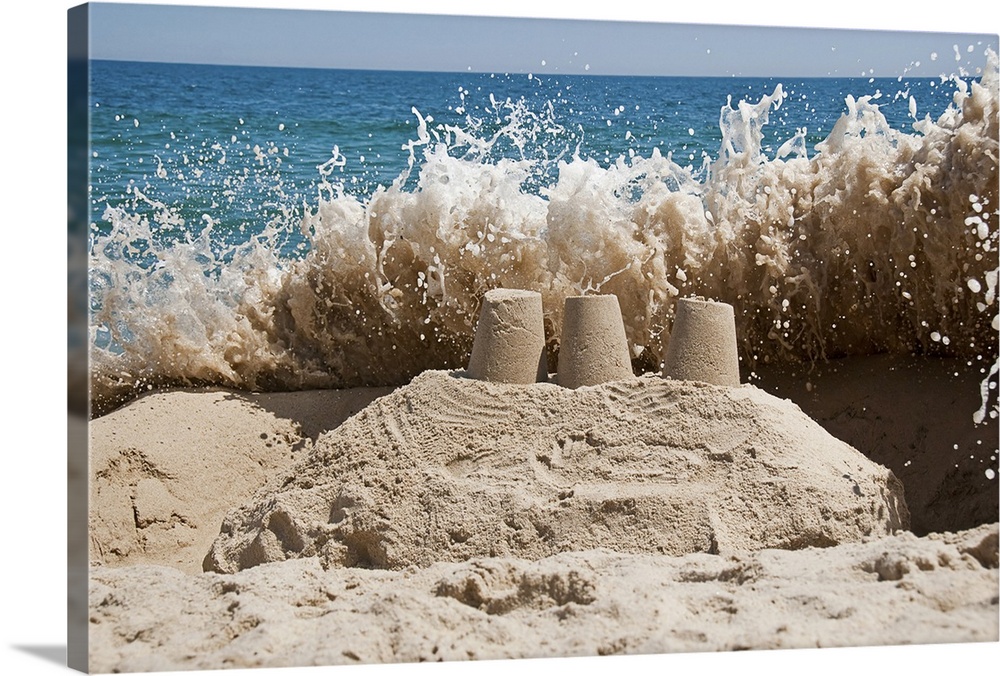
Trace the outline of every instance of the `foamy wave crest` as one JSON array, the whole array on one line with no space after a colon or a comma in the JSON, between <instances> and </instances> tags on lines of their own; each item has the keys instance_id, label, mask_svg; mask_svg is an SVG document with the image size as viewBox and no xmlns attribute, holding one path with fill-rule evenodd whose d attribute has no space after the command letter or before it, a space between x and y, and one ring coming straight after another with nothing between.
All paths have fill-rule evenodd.
<instances>
[{"instance_id":1,"label":"foamy wave crest","mask_svg":"<svg viewBox=\"0 0 1000 676\"><path fill-rule=\"evenodd\" d=\"M325 182L321 197L297 216L291 209L241 245L220 246L212 237L212 215L199 236L165 243L159 231L176 219L169 205L146 203L139 217L135 199L104 212L111 232L92 241L93 396L100 408L142 389L169 384L215 384L252 390L397 384L428 368L465 367L482 294L498 286L537 290L543 295L551 366L555 363L564 297L584 293L614 293L620 301L636 370L656 370L665 351L676 298L695 294L729 302L736 308L743 364L748 375L765 363L883 352L962 356L984 369L983 407L977 420L997 411L987 372L997 375L997 262L998 66L993 53L980 83L956 81L953 104L938 120L923 118L906 134L891 129L872 97L846 98L844 115L810 157L800 132L769 158L763 156L761 130L786 96L780 86L756 103L726 104L720 114L723 143L716 162L696 172L655 151L602 165L548 140L566 138L552 110L535 117L507 101L503 126L487 131L474 121L462 128L434 126L417 111L418 134L410 145L411 165L397 180L366 198ZM296 236L308 243L303 257L281 255L282 246Z\"/></svg>"}]
</instances>

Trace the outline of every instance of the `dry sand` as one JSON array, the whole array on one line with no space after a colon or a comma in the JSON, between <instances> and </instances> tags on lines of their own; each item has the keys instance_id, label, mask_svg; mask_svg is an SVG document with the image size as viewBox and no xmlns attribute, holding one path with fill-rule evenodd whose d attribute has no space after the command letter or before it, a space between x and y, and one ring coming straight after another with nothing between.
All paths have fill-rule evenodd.
<instances>
[{"instance_id":1,"label":"dry sand","mask_svg":"<svg viewBox=\"0 0 1000 676\"><path fill-rule=\"evenodd\" d=\"M90 476L90 558L108 565L151 563L170 565L191 573L202 571L201 562L217 534L225 512L247 500L271 476L290 467L295 460L304 456L320 434L335 427L379 396L391 391L387 388L367 388L353 390L258 394L221 390L180 390L152 393L91 423Z\"/></svg>"},{"instance_id":2,"label":"dry sand","mask_svg":"<svg viewBox=\"0 0 1000 676\"><path fill-rule=\"evenodd\" d=\"M536 561L514 558L488 558L394 571L341 568L324 570L316 557L266 564L231 575L187 575L173 568L141 566L96 569L91 592L92 668L101 671L173 670L557 656L586 656L628 653L818 647L997 640L997 529L987 526L955 536L922 541L909 534L831 549L766 550L733 558L695 553L681 557L615 553L604 550L570 552Z\"/></svg>"},{"instance_id":3,"label":"dry sand","mask_svg":"<svg viewBox=\"0 0 1000 676\"><path fill-rule=\"evenodd\" d=\"M960 392L950 364L874 360L844 362L822 373L773 375L765 385L774 392L784 388L827 429L845 429L864 454L829 434L793 405L751 386L724 388L645 377L576 391L545 383L524 386L479 382L431 371L401 389L258 394L185 390L151 394L91 423L91 670L104 672L233 667L940 642L998 641L996 480L987 479L983 468L996 468L996 423L975 428L964 396L942 398L941 392ZM932 529L965 532L918 537L908 530L910 502L913 524L963 524ZM973 471L960 459L989 440ZM907 487L904 504L896 477Z\"/></svg>"},{"instance_id":4,"label":"dry sand","mask_svg":"<svg viewBox=\"0 0 1000 676\"><path fill-rule=\"evenodd\" d=\"M483 382L442 371L427 371L319 440L308 457L277 477L251 500L228 515L206 561L206 569L225 573L290 558L319 556L326 566L397 568L488 556L538 559L561 552L605 548L623 552L680 555L697 551L725 555L771 547L829 546L906 528L910 522L898 479L830 435L790 403L750 386L730 388L667 380L654 375L575 389L545 383L523 386Z\"/></svg>"}]
</instances>

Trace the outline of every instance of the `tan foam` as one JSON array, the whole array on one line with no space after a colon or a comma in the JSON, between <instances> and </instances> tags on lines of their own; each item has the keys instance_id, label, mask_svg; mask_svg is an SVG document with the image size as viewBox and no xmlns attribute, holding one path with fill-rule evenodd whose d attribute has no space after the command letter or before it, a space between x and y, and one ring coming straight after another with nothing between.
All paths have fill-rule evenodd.
<instances>
[{"instance_id":1,"label":"tan foam","mask_svg":"<svg viewBox=\"0 0 1000 676\"><path fill-rule=\"evenodd\" d=\"M734 313L733 307L727 303L691 298L679 299L664 363L663 376L673 379L699 381L716 385L736 386L740 384Z\"/></svg>"},{"instance_id":2,"label":"tan foam","mask_svg":"<svg viewBox=\"0 0 1000 676\"><path fill-rule=\"evenodd\" d=\"M532 383L547 379L545 355L545 340L541 294L532 291L512 289L492 289L485 294L467 372L470 377L480 380L509 383Z\"/></svg>"},{"instance_id":3,"label":"tan foam","mask_svg":"<svg viewBox=\"0 0 1000 676\"><path fill-rule=\"evenodd\" d=\"M617 297L613 295L567 296L565 303L558 364L557 383L565 387L572 388L595 385L633 377L625 330Z\"/></svg>"}]
</instances>

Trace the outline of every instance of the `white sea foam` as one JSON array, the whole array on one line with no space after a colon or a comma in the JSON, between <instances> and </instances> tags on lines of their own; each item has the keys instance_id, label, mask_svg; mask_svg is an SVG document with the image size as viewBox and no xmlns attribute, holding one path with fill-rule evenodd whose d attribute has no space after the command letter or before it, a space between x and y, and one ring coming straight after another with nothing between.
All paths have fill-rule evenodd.
<instances>
[{"instance_id":1,"label":"white sea foam","mask_svg":"<svg viewBox=\"0 0 1000 676\"><path fill-rule=\"evenodd\" d=\"M180 226L174 210L134 189L128 201L105 210L111 234L95 236L91 246L94 397L107 402L152 385L194 383L273 389L399 383L426 369L465 366L480 302L485 290L503 286L541 292L552 358L558 346L563 298L593 291L618 295L637 368L659 369L677 297L700 294L735 306L742 359L748 372L774 360L811 360L881 352L959 355L980 363L984 375L983 402L977 421L996 414L996 394L987 383L997 372L997 110L997 57L991 53L981 83L956 82L953 104L940 118L915 120L913 134L891 130L873 97L846 97L844 115L810 155L801 129L769 159L762 150L762 129L786 96L780 86L762 100L723 106L719 119L723 139L717 159L699 169L683 168L666 155L630 153L605 166L572 152L537 152L543 138L559 131L554 114L540 116L511 101L493 103L505 122L498 131L437 125L414 110L418 133L408 146L411 164L395 181L363 199L333 181L334 169L348 160L336 150L319 170L324 182L320 197L301 214L286 210L257 236L240 245L222 247L212 239L212 214L206 214L207 228L181 244L157 245L160 229ZM297 231L309 242L304 258L281 257L278 247ZM491 150L498 143L521 150L518 157L497 160ZM553 168L555 177L537 191L524 188ZM270 148L256 147L261 164L280 159Z\"/></svg>"}]
</instances>

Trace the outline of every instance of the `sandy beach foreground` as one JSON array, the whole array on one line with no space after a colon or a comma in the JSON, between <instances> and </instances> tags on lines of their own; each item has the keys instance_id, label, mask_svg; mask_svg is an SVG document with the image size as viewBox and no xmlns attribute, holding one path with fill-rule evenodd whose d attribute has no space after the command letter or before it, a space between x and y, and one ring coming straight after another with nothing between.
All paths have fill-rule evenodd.
<instances>
[{"instance_id":1,"label":"sandy beach foreground","mask_svg":"<svg viewBox=\"0 0 1000 676\"><path fill-rule=\"evenodd\" d=\"M996 527L986 526L959 535L921 540L906 534L865 543L796 551L765 550L733 559L698 553L680 557L622 554L601 550L565 553L537 561L491 558L396 571L353 569L323 570L316 558L262 565L231 576L187 575L172 568L149 566L97 569L91 589L92 666L98 671L140 671L532 657L956 642L997 640Z\"/></svg>"},{"instance_id":2,"label":"sandy beach foreground","mask_svg":"<svg viewBox=\"0 0 1000 676\"><path fill-rule=\"evenodd\" d=\"M154 392L90 423L90 669L103 672L866 645L998 641L997 421L975 426L976 375L956 361L871 357L767 374L757 384L730 388L668 381L652 376L573 391L546 383L524 386L474 382L456 372L427 372L405 387L257 394L217 389Z\"/></svg>"}]
</instances>

